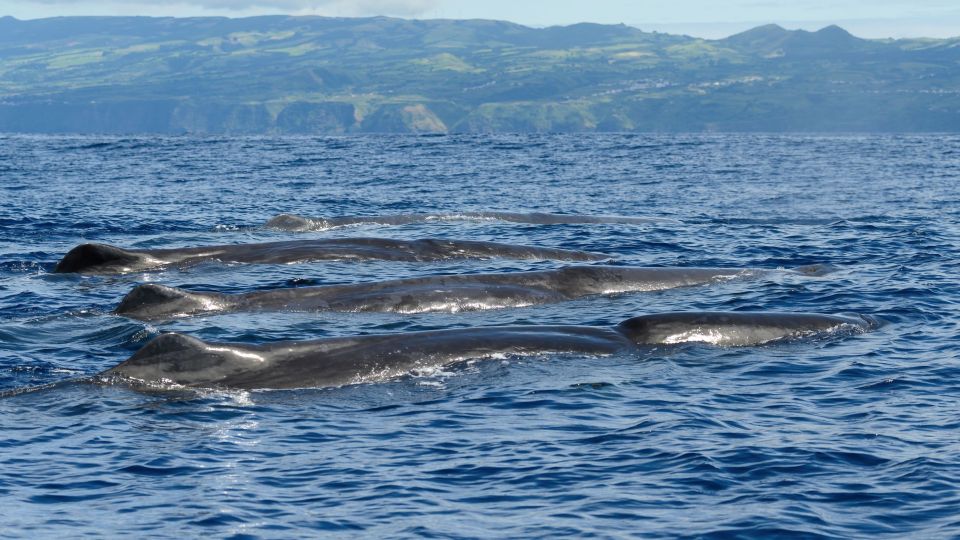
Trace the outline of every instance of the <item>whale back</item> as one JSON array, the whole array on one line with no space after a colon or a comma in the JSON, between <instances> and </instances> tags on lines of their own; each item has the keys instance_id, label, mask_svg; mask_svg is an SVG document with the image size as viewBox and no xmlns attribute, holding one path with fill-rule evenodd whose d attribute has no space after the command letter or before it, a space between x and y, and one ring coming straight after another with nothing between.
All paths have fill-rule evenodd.
<instances>
[{"instance_id":1,"label":"whale back","mask_svg":"<svg viewBox=\"0 0 960 540\"><path fill-rule=\"evenodd\" d=\"M681 312L639 316L629 319L619 324L616 328L635 343L642 345L693 343L704 343L722 346L752 346L782 340L801 338L838 330L844 330L860 332L867 330L872 324L864 318L807 313L709 312Z\"/></svg>"},{"instance_id":2,"label":"whale back","mask_svg":"<svg viewBox=\"0 0 960 540\"><path fill-rule=\"evenodd\" d=\"M418 370L430 369L472 359L551 353L613 354L633 349L637 345L667 345L693 342L724 346L745 346L832 333L861 333L877 325L875 320L859 316L842 316L807 313L683 312L633 317L613 328L585 326L529 326L462 328L393 334L348 336L297 342L282 342L260 345L247 345L232 343L208 343L179 334L161 334L125 361L99 375L107 381L114 378L166 389L172 385L192 387L261 388L291 388L324 387L384 380Z\"/></svg>"}]
</instances>

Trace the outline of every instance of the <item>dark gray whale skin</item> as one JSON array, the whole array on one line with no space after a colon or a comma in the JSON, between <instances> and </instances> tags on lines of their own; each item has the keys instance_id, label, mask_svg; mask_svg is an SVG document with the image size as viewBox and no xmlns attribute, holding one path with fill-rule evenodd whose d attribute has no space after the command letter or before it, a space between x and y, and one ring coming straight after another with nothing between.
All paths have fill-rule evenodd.
<instances>
[{"instance_id":1,"label":"dark gray whale skin","mask_svg":"<svg viewBox=\"0 0 960 540\"><path fill-rule=\"evenodd\" d=\"M270 389L326 387L385 380L421 369L430 369L463 361L505 354L518 355L553 353L573 353L603 355L638 349L642 346L687 343L704 343L721 346L750 346L838 331L850 333L864 332L876 326L876 322L866 317L798 313L701 312L659 314L634 317L612 328L581 326L528 326L455 329L384 335L372 335L256 345L206 342L180 334L163 334L155 338L127 360L97 375L97 380L124 382L166 388L172 385L199 388Z\"/></svg>"},{"instance_id":2,"label":"dark gray whale skin","mask_svg":"<svg viewBox=\"0 0 960 540\"><path fill-rule=\"evenodd\" d=\"M113 274L147 271L172 266L183 268L209 261L218 261L226 263L247 263L276 264L328 260L434 261L448 259L481 258L550 259L564 261L596 261L610 258L604 255L581 251L525 246L492 242L432 239L404 240L372 238L343 238L285 241L264 243L219 245L168 249L128 250L109 245L92 243L80 245L70 250L54 268L56 273Z\"/></svg>"},{"instance_id":3,"label":"dark gray whale skin","mask_svg":"<svg viewBox=\"0 0 960 540\"><path fill-rule=\"evenodd\" d=\"M266 290L240 294L226 294L210 292L193 292L157 284L140 284L123 298L114 313L134 319L151 321L172 319L196 315L246 311L326 311L415 313L444 311L453 312L526 306L566 301L590 295L653 291L704 284L740 277L756 277L774 270L723 268L656 268L613 266L572 266L556 270L487 274L441 275L366 283ZM815 275L823 274L823 264L782 271Z\"/></svg>"},{"instance_id":4,"label":"dark gray whale skin","mask_svg":"<svg viewBox=\"0 0 960 540\"><path fill-rule=\"evenodd\" d=\"M663 222L678 222L672 219L661 218L618 216L599 216L566 214L502 212L487 211L483 212L421 213L375 216L317 217L306 217L290 214L281 214L272 218L265 223L266 228L293 232L326 230L350 225L365 224L400 225L433 221L466 220L491 220L542 225L567 224L645 224Z\"/></svg>"}]
</instances>

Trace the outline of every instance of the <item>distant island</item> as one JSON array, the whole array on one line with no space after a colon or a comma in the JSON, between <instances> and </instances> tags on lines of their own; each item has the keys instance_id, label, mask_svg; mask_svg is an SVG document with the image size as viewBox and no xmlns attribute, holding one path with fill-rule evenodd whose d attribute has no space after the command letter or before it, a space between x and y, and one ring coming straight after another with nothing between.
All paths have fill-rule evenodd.
<instances>
[{"instance_id":1,"label":"distant island","mask_svg":"<svg viewBox=\"0 0 960 540\"><path fill-rule=\"evenodd\" d=\"M938 132L960 131L960 39L864 40L834 25L812 33L768 24L718 41L644 31L623 25L580 24L536 29L502 21L268 16L247 18L68 17L21 21L10 17L0 18L0 132L57 133L288 134L511 132Z\"/></svg>"}]
</instances>

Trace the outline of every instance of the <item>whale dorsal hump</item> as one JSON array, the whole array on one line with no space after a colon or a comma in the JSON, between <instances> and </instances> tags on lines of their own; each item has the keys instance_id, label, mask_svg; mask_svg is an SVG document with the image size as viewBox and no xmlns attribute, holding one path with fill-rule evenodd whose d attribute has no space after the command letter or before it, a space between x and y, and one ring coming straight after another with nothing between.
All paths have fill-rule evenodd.
<instances>
[{"instance_id":1,"label":"whale dorsal hump","mask_svg":"<svg viewBox=\"0 0 960 540\"><path fill-rule=\"evenodd\" d=\"M160 335L153 339L121 365L141 365L156 362L158 358L174 356L184 356L188 354L195 354L204 352L207 348L207 344L201 340L186 335L175 333L168 333Z\"/></svg>"},{"instance_id":2,"label":"whale dorsal hump","mask_svg":"<svg viewBox=\"0 0 960 540\"><path fill-rule=\"evenodd\" d=\"M267 221L264 226L267 228L288 231L304 231L309 230L315 226L314 221L303 217L290 214L280 214Z\"/></svg>"},{"instance_id":3,"label":"whale dorsal hump","mask_svg":"<svg viewBox=\"0 0 960 540\"><path fill-rule=\"evenodd\" d=\"M96 272L102 269L113 269L117 267L132 266L141 261L144 256L113 246L95 243L80 244L68 252L57 265L53 272L61 273L84 272Z\"/></svg>"},{"instance_id":4,"label":"whale dorsal hump","mask_svg":"<svg viewBox=\"0 0 960 540\"><path fill-rule=\"evenodd\" d=\"M174 384L190 386L217 386L230 377L240 374L249 374L266 367L266 357L256 352L243 347L227 344L217 344L213 346L198 339L180 334L171 333L160 335L152 340L127 360L101 374L108 377L117 376L141 381L150 384Z\"/></svg>"},{"instance_id":5,"label":"whale dorsal hump","mask_svg":"<svg viewBox=\"0 0 960 540\"><path fill-rule=\"evenodd\" d=\"M158 284L150 283L138 285L130 291L121 301L113 313L143 320L161 319L182 316L207 311L214 311L219 308L218 304L211 299L209 294L195 293L176 288Z\"/></svg>"}]
</instances>

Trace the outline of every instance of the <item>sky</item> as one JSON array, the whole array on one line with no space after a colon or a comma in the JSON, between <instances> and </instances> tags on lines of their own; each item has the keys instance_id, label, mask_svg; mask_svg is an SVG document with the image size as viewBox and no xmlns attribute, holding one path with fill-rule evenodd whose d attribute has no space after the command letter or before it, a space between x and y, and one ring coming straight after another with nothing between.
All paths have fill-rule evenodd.
<instances>
[{"instance_id":1,"label":"sky","mask_svg":"<svg viewBox=\"0 0 960 540\"><path fill-rule=\"evenodd\" d=\"M592 0L586 1L548 0L176 0L0 0L0 14L25 19L70 15L222 16L237 17L270 14L320 15L349 17L383 15L410 18L479 18L505 20L538 27L588 22L614 24L623 23L643 29L711 38L721 38L762 24L775 23L790 29L816 30L831 24L838 24L858 36L867 38L934 37L960 37L960 0L723 0Z\"/></svg>"}]
</instances>

